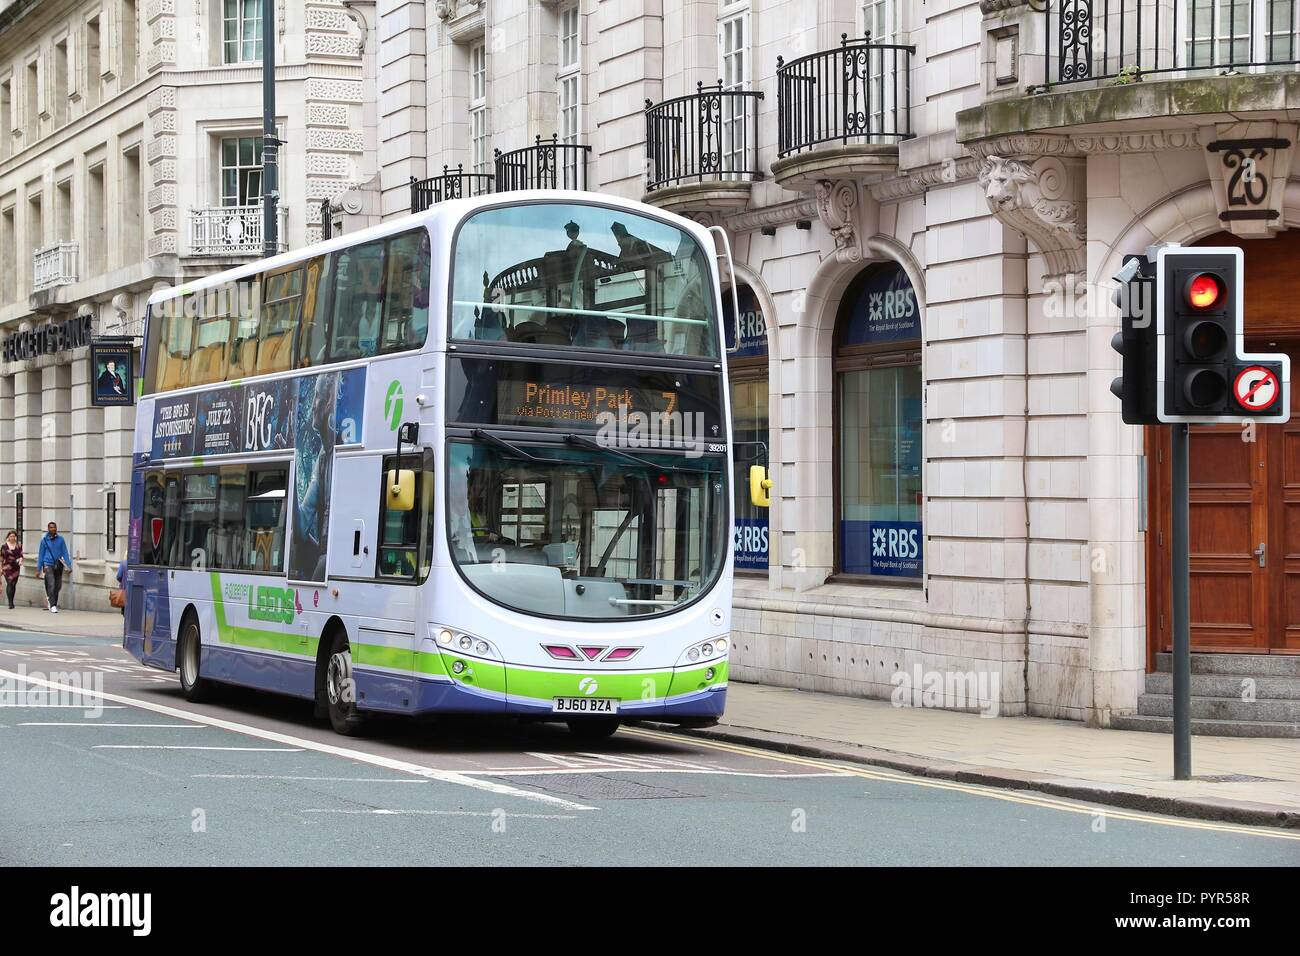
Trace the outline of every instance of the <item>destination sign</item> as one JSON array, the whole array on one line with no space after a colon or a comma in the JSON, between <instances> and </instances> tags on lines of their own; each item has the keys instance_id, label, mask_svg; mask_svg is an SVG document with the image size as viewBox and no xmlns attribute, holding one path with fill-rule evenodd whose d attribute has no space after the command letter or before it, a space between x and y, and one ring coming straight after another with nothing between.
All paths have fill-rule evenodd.
<instances>
[{"instance_id":1,"label":"destination sign","mask_svg":"<svg viewBox=\"0 0 1300 956\"><path fill-rule=\"evenodd\" d=\"M528 426L586 432L617 428L624 432L652 430L670 443L716 441L723 435L721 382L717 372L653 370L620 366L482 359L465 357L449 363L448 386L449 421L467 424Z\"/></svg>"}]
</instances>

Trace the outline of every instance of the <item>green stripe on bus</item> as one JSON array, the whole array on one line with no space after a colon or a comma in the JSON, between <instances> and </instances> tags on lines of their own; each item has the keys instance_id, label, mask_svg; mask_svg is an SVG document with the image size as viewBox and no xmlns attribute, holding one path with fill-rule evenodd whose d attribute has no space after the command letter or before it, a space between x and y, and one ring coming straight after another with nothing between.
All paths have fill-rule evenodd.
<instances>
[{"instance_id":1,"label":"green stripe on bus","mask_svg":"<svg viewBox=\"0 0 1300 956\"><path fill-rule=\"evenodd\" d=\"M231 624L227 621L218 572L210 572L214 606L219 642L301 656L316 657L319 641L316 637L308 636L304 644L297 635Z\"/></svg>"}]
</instances>

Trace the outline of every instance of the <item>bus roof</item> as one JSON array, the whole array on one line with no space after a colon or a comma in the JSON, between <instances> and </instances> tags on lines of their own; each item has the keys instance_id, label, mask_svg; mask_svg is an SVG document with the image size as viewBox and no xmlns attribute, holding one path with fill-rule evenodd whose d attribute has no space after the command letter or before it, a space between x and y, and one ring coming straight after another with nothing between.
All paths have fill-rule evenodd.
<instances>
[{"instance_id":1,"label":"bus roof","mask_svg":"<svg viewBox=\"0 0 1300 956\"><path fill-rule=\"evenodd\" d=\"M415 213L270 257L256 260L237 267L154 292L147 301L150 305L284 267L322 255L407 231L418 226L444 222L457 222L478 209L504 205L517 205L532 202L565 202L618 207L640 215L650 214L694 235L702 242L707 243L706 232L698 223L673 213L620 197L587 191L545 189L513 191L441 202L420 213Z\"/></svg>"}]
</instances>

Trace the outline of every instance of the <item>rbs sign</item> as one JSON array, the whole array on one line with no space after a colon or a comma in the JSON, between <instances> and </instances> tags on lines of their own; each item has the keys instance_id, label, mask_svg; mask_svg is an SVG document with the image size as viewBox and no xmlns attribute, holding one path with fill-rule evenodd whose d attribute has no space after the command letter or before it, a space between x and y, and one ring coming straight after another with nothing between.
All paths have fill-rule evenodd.
<instances>
[{"instance_id":1,"label":"rbs sign","mask_svg":"<svg viewBox=\"0 0 1300 956\"><path fill-rule=\"evenodd\" d=\"M737 570L766 570L768 566L768 522L766 518L736 518L734 546L734 565Z\"/></svg>"}]
</instances>

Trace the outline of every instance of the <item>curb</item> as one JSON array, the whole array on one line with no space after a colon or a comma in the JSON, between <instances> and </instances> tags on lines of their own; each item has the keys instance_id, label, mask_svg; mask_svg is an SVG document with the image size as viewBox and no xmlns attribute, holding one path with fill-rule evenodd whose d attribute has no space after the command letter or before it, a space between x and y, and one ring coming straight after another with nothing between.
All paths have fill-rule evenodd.
<instances>
[{"instance_id":1,"label":"curb","mask_svg":"<svg viewBox=\"0 0 1300 956\"><path fill-rule=\"evenodd\" d=\"M1300 810L1275 805L1213 798L1185 798L1078 783L1059 776L952 762L848 744L836 745L809 738L733 726L702 729L657 725L676 734L747 745L793 755L836 760L890 769L916 776L1007 789L1029 791L1149 813L1271 828L1300 829Z\"/></svg>"},{"instance_id":2,"label":"curb","mask_svg":"<svg viewBox=\"0 0 1300 956\"><path fill-rule=\"evenodd\" d=\"M7 631L43 634L61 637L87 637L99 639L121 638L121 627L117 627L110 632L107 626L91 625L72 626L70 630L58 627L40 626L9 621L0 616L0 632Z\"/></svg>"}]
</instances>

